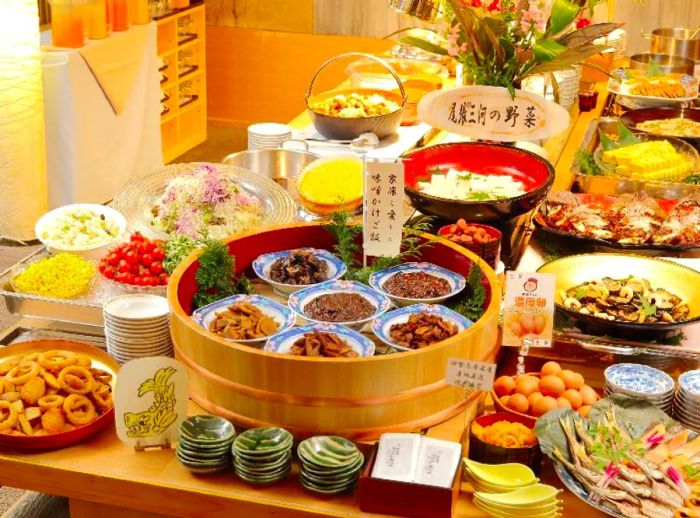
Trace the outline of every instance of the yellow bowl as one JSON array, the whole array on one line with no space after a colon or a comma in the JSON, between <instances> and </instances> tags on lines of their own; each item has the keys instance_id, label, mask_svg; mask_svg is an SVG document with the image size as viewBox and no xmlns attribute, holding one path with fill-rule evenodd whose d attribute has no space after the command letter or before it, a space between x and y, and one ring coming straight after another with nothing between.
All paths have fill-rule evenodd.
<instances>
[{"instance_id":1,"label":"yellow bowl","mask_svg":"<svg viewBox=\"0 0 700 518\"><path fill-rule=\"evenodd\" d=\"M604 254L580 254L557 259L541 266L538 271L542 273L551 273L556 275L556 295L555 302L558 309L579 320L612 328L645 331L664 331L676 329L700 320L700 272L685 266L666 260L626 254ZM652 288L663 288L678 296L688 305L690 312L688 318L682 322L668 323L639 323L612 321L580 313L575 310L564 307L561 292L586 282L599 279L605 276L617 279L625 278L631 275L646 279L650 282Z\"/></svg>"},{"instance_id":2,"label":"yellow bowl","mask_svg":"<svg viewBox=\"0 0 700 518\"><path fill-rule=\"evenodd\" d=\"M340 199L336 203L323 201L316 199L301 187L308 175L319 171L320 168L337 162L338 168L344 167L342 162L351 161L362 168L362 163L361 159L354 155L340 155L338 156L326 157L315 160L305 167L298 176L296 182L297 191L302 205L311 212L320 215L329 215L333 213L342 211L352 213L362 205L363 198L362 187L358 196L348 199L341 197L342 193L338 193ZM333 172L329 179L331 184L340 185L344 184L343 172L341 170ZM323 191L329 191L329 188L324 188Z\"/></svg>"}]
</instances>

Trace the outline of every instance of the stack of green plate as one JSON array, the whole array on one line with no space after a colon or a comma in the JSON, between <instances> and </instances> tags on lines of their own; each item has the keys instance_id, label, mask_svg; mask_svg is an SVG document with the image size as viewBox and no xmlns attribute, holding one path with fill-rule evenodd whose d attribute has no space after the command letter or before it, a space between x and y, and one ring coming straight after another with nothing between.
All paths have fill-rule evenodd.
<instances>
[{"instance_id":1,"label":"stack of green plate","mask_svg":"<svg viewBox=\"0 0 700 518\"><path fill-rule=\"evenodd\" d=\"M233 443L232 449L234 470L240 478L250 483L259 484L269 484L280 480L287 476L291 467L291 463L293 439L292 434L283 428L258 428L250 429L240 434Z\"/></svg>"},{"instance_id":2,"label":"stack of green plate","mask_svg":"<svg viewBox=\"0 0 700 518\"><path fill-rule=\"evenodd\" d=\"M297 454L301 463L301 484L306 488L312 491L324 494L333 494L340 493L349 489L355 484L364 463L364 456L351 441L337 436L315 436L300 443L297 450Z\"/></svg>"},{"instance_id":3,"label":"stack of green plate","mask_svg":"<svg viewBox=\"0 0 700 518\"><path fill-rule=\"evenodd\" d=\"M180 424L180 436L176 454L180 462L194 473L202 474L219 472L231 465L231 445L235 437L235 430L232 424L226 420L212 415L191 416Z\"/></svg>"}]
</instances>

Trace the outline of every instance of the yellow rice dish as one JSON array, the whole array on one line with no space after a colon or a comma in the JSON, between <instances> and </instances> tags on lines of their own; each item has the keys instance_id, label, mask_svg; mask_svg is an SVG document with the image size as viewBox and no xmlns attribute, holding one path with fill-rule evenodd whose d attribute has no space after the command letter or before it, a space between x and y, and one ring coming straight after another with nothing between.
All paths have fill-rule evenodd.
<instances>
[{"instance_id":1,"label":"yellow rice dish","mask_svg":"<svg viewBox=\"0 0 700 518\"><path fill-rule=\"evenodd\" d=\"M18 292L53 298L68 299L75 298L87 291L90 282L95 272L94 265L76 254L62 253L57 255L43 259L30 265L12 280L13 287Z\"/></svg>"},{"instance_id":2,"label":"yellow rice dish","mask_svg":"<svg viewBox=\"0 0 700 518\"><path fill-rule=\"evenodd\" d=\"M363 168L361 159L345 157L337 158L320 159L310 165L302 175L298 184L298 190L301 197L314 203L324 205L341 205L362 198L363 194Z\"/></svg>"}]
</instances>

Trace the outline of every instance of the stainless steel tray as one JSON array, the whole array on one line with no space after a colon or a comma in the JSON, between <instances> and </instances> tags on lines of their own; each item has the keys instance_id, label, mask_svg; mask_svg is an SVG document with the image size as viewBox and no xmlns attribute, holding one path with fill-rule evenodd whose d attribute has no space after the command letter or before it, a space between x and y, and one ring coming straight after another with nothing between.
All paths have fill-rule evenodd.
<instances>
[{"instance_id":1,"label":"stainless steel tray","mask_svg":"<svg viewBox=\"0 0 700 518\"><path fill-rule=\"evenodd\" d=\"M578 158L573 165L573 171L575 175L575 186L573 190L586 193L614 195L644 191L652 197L659 199L678 199L689 195L700 190L700 185L670 182L646 181L606 176L586 175L581 172ZM585 135L580 149L592 153L597 147L599 142L598 129L604 130L608 134L615 134L618 118L602 117L591 122Z\"/></svg>"},{"instance_id":2,"label":"stainless steel tray","mask_svg":"<svg viewBox=\"0 0 700 518\"><path fill-rule=\"evenodd\" d=\"M108 280L97 272L87 293L75 299L64 299L50 298L15 292L12 286L11 279L30 264L49 255L45 248L40 248L0 274L0 295L4 297L7 308L10 313L60 322L64 322L99 327L103 327L102 307L104 302L115 296L130 293L148 291L137 287L122 286Z\"/></svg>"}]
</instances>

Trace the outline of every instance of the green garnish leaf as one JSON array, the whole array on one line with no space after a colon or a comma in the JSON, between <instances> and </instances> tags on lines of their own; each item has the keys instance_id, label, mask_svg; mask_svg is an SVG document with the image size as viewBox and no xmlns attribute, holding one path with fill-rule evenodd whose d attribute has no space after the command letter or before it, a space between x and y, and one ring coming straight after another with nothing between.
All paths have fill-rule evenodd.
<instances>
[{"instance_id":1,"label":"green garnish leaf","mask_svg":"<svg viewBox=\"0 0 700 518\"><path fill-rule=\"evenodd\" d=\"M235 257L229 254L229 249L222 241L214 240L207 240L204 245L204 249L198 260L198 268L195 276L195 280L198 286L198 290L193 299L193 304L197 309L231 295L253 293L254 289L250 281L245 276L235 277Z\"/></svg>"},{"instance_id":2,"label":"green garnish leaf","mask_svg":"<svg viewBox=\"0 0 700 518\"><path fill-rule=\"evenodd\" d=\"M657 310L656 306L649 301L644 297L640 297L641 302L643 311L646 316L650 316L655 315Z\"/></svg>"},{"instance_id":3,"label":"green garnish leaf","mask_svg":"<svg viewBox=\"0 0 700 518\"><path fill-rule=\"evenodd\" d=\"M575 298L578 300L584 299L587 291L586 287L582 286L579 286L576 290L575 294Z\"/></svg>"}]
</instances>

